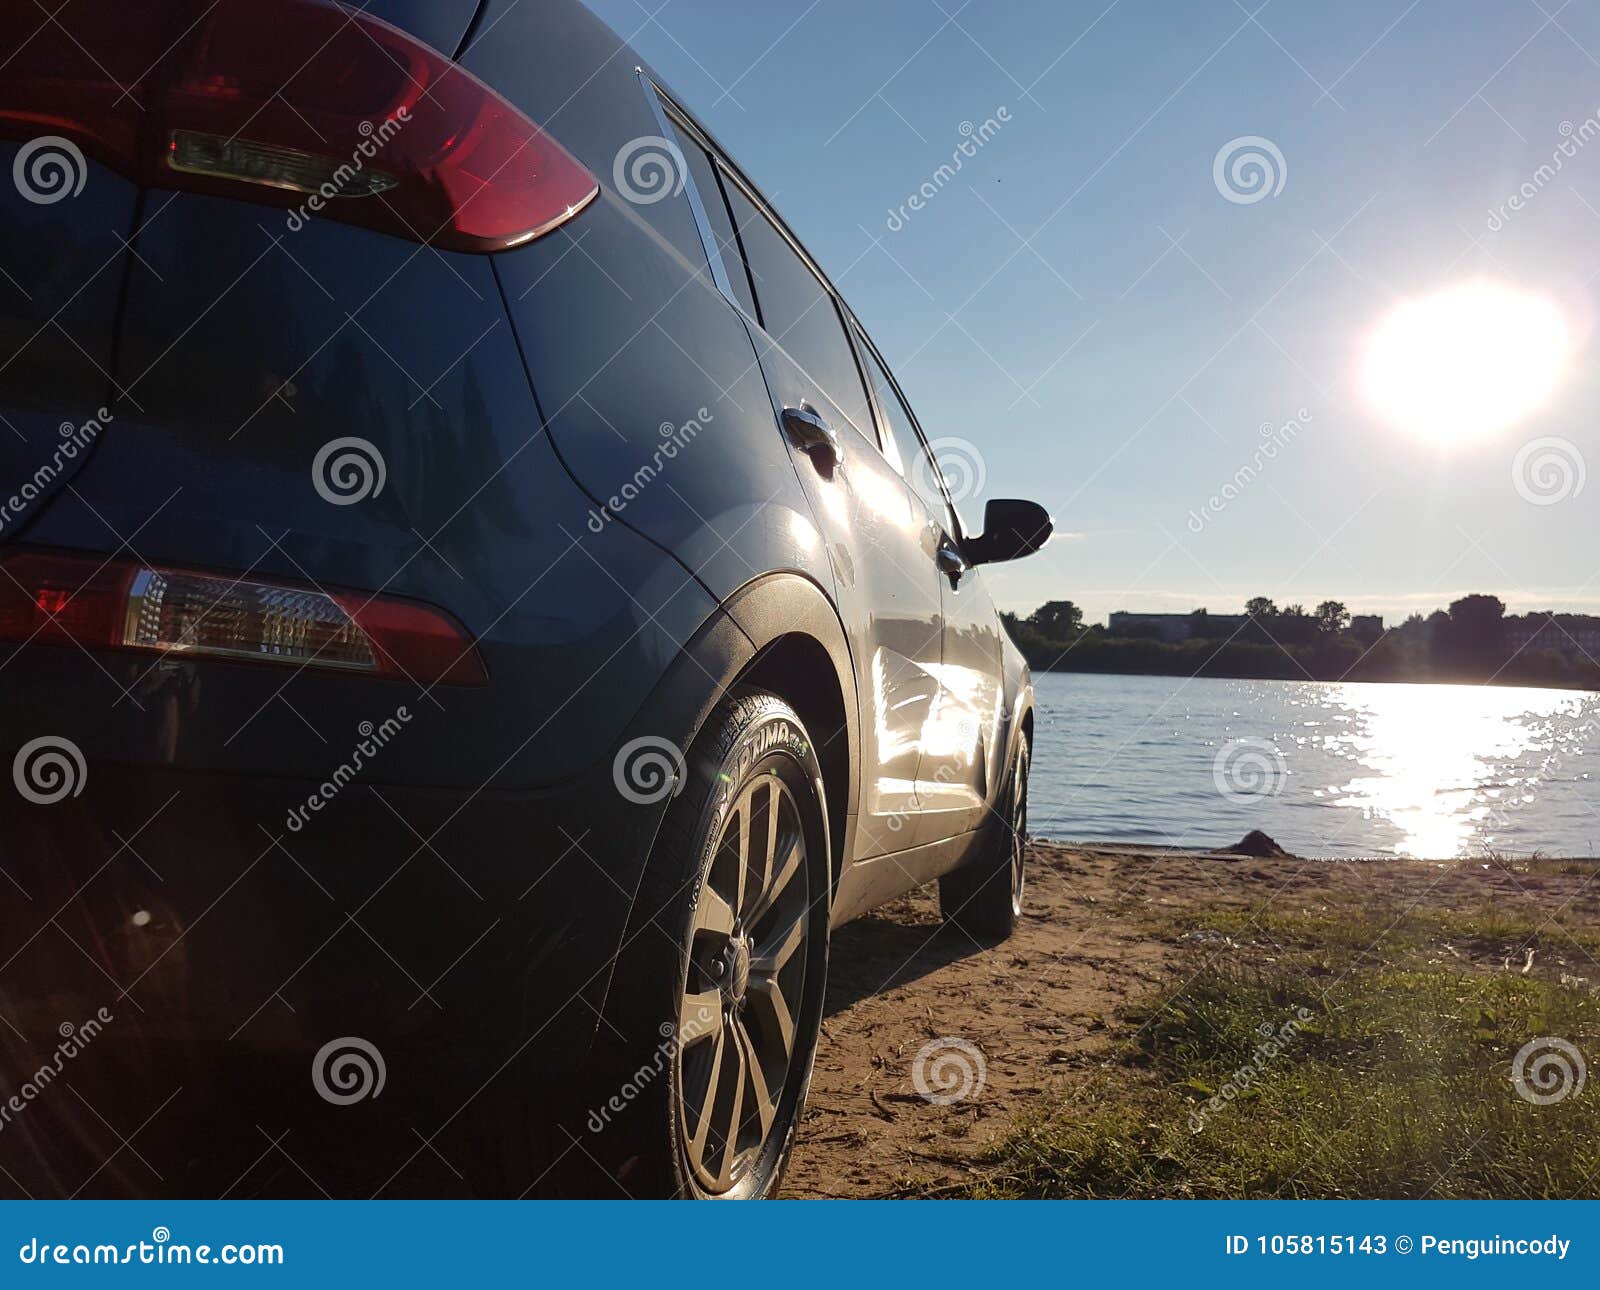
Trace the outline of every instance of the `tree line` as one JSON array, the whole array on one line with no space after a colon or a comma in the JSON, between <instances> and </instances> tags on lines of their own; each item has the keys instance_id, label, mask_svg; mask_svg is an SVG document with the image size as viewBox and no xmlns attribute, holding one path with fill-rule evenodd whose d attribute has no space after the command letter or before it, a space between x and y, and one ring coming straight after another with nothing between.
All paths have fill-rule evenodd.
<instances>
[{"instance_id":1,"label":"tree line","mask_svg":"<svg viewBox=\"0 0 1600 1290\"><path fill-rule=\"evenodd\" d=\"M1521 684L1600 689L1600 651L1592 645L1600 618L1551 612L1508 615L1500 598L1475 592L1427 615L1415 614L1385 630L1353 630L1352 616L1343 601L1326 600L1309 610L1297 603L1280 608L1268 597L1252 597L1239 614L1217 616L1202 608L1188 615L1186 640L1165 641L1157 624L1133 621L1114 632L1107 626L1085 624L1082 610L1071 600L1052 600L1025 616L1001 614L1009 632L1035 670L1202 675L1246 678Z\"/></svg>"}]
</instances>

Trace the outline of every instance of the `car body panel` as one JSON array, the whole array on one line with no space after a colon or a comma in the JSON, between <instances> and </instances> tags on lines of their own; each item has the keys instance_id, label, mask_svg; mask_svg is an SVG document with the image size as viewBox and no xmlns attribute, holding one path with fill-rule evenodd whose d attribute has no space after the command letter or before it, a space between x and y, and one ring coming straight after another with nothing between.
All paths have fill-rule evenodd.
<instances>
[{"instance_id":1,"label":"car body panel","mask_svg":"<svg viewBox=\"0 0 1600 1290\"><path fill-rule=\"evenodd\" d=\"M64 427L81 427L113 403L111 370L115 364L117 311L128 259L124 244L132 229L140 190L108 169L90 160L78 198L50 203L25 201L13 185L2 190L7 235L0 247L0 411L6 419L0 430L0 543L17 541L48 500L63 491L89 458L90 449L66 448ZM0 173L11 176L23 144L0 142Z\"/></svg>"},{"instance_id":2,"label":"car body panel","mask_svg":"<svg viewBox=\"0 0 1600 1290\"><path fill-rule=\"evenodd\" d=\"M637 60L608 29L577 6L563 6L563 43L541 38L550 15L534 5L491 4L483 22L496 36L471 48L464 62L552 132L601 180L601 194L572 227L495 258L494 263L552 441L592 502L591 527L621 522L672 552L719 599L766 570L793 570L826 583L832 579L794 470L773 435L761 372L743 327L709 279L689 204L678 192L631 202L617 185L618 161L635 140L649 140L659 128L637 74ZM568 88L574 57L598 70L574 91Z\"/></svg>"},{"instance_id":3,"label":"car body panel","mask_svg":"<svg viewBox=\"0 0 1600 1290\"><path fill-rule=\"evenodd\" d=\"M730 307L739 312L755 345L768 386L779 435L790 409L815 414L837 436L839 452L815 453L788 446L824 540L862 685L861 811L854 855L864 857L906 850L931 837L920 791L929 723L938 712L943 643L938 574L922 547L914 499L880 451L874 415L850 335L825 279L705 131L673 103L673 122L685 150L704 149L708 166L689 177L706 257ZM785 326L773 317L783 275L812 298L793 305L798 319L788 327L813 329L812 341L832 350L831 385L805 367L770 329ZM713 230L719 225L730 231L719 240ZM748 297L732 284L748 282ZM702 183L715 185L715 191L696 191ZM750 314L746 299L763 317Z\"/></svg>"},{"instance_id":4,"label":"car body panel","mask_svg":"<svg viewBox=\"0 0 1600 1290\"><path fill-rule=\"evenodd\" d=\"M809 495L833 573L837 600L857 664L862 702L861 819L857 855L879 854L914 844L919 810L917 784L928 719L935 705L942 636L933 568L915 563L911 514L904 488L877 456L876 445L860 433L826 393L762 331L756 343L772 390L774 415L808 402L838 426L846 444L843 462L830 471L799 452L795 463Z\"/></svg>"},{"instance_id":5,"label":"car body panel","mask_svg":"<svg viewBox=\"0 0 1600 1290\"><path fill-rule=\"evenodd\" d=\"M416 36L427 44L447 55L454 55L482 7L482 0L367 0L361 7L367 12Z\"/></svg>"},{"instance_id":6,"label":"car body panel","mask_svg":"<svg viewBox=\"0 0 1600 1290\"><path fill-rule=\"evenodd\" d=\"M557 460L542 425L488 258L423 252L396 239L317 220L291 235L278 214L222 198L168 193L139 229L118 376L125 391L71 491L44 507L28 532L29 543L61 549L114 550L127 538L139 559L412 598L446 609L474 635L496 688L526 697L512 710L499 693L441 687L411 706L434 731L392 749L385 770L405 782L509 787L558 782L591 765L682 646L714 610L714 599L676 563L624 528L589 532L590 506ZM315 748L337 748L404 697L317 672L233 667L225 684L199 684L211 664L165 664L137 654L106 660L117 681L91 674L88 685L124 733L124 755L154 755L186 765L254 771L278 767L313 728ZM318 491L317 456L325 445L354 435L376 450L385 475L382 487L354 504L335 504ZM121 698L117 686L177 692L171 715L158 718ZM451 730L462 751L442 764L433 751ZM55 666L68 671L85 660L70 650ZM111 734L102 727L84 734L91 745Z\"/></svg>"}]
</instances>

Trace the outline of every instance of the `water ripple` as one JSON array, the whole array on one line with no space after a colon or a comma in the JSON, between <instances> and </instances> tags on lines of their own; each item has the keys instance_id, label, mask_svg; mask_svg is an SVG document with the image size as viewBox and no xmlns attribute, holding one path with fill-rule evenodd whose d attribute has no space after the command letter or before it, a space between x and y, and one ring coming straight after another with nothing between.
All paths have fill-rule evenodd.
<instances>
[{"instance_id":1,"label":"water ripple","mask_svg":"<svg viewBox=\"0 0 1600 1290\"><path fill-rule=\"evenodd\" d=\"M1047 674L1035 678L1037 706L1030 828L1040 836L1205 847L1231 844L1251 829L1263 829L1291 851L1306 855L1410 855L1440 858L1498 852L1595 856L1600 845L1600 693L1504 687L1315 683ZM1265 781L1251 781L1250 770L1265 772Z\"/></svg>"}]
</instances>

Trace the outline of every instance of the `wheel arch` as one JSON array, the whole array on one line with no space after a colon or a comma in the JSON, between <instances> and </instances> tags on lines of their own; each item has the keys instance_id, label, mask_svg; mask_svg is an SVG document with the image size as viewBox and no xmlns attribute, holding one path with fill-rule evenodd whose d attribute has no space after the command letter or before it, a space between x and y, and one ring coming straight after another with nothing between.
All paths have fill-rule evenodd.
<instances>
[{"instance_id":1,"label":"wheel arch","mask_svg":"<svg viewBox=\"0 0 1600 1290\"><path fill-rule=\"evenodd\" d=\"M776 694L794 707L813 739L822 767L832 853L830 858L832 883L837 886L848 850L848 822L857 812L860 757L859 708L853 661L845 632L836 610L815 582L799 574L779 573L754 580L729 597L724 607L755 647L755 654L736 675L732 684L758 686Z\"/></svg>"},{"instance_id":2,"label":"wheel arch","mask_svg":"<svg viewBox=\"0 0 1600 1290\"><path fill-rule=\"evenodd\" d=\"M836 888L852 843L849 823L856 810L859 775L859 711L850 651L842 623L828 598L814 581L795 573L774 573L757 578L736 591L680 650L647 703L622 734L620 742L647 735L667 738L686 751L699 736L718 706L739 686L758 686L772 691L796 709L814 744L823 771L831 882ZM620 1036L638 1033L627 992L611 988L643 937L649 914L636 897L668 803L658 802L631 875L634 895L616 961L605 983L602 1014L609 1024L597 1028L586 1062L590 1074L605 1080L627 1069L628 1051Z\"/></svg>"},{"instance_id":3,"label":"wheel arch","mask_svg":"<svg viewBox=\"0 0 1600 1290\"><path fill-rule=\"evenodd\" d=\"M687 752L725 696L741 685L768 688L795 708L816 746L823 773L832 884L837 885L852 844L850 822L857 811L860 745L859 709L850 648L839 616L817 583L797 572L766 574L737 589L681 649L646 703L620 735L615 752L638 737L665 737ZM667 805L658 802L632 876L636 884Z\"/></svg>"},{"instance_id":4,"label":"wheel arch","mask_svg":"<svg viewBox=\"0 0 1600 1290\"><path fill-rule=\"evenodd\" d=\"M1003 790L1005 774L1009 772L1021 737L1026 736L1030 747L1035 746L1035 695L1030 666L1002 627L1002 671L1007 723L1002 776L997 782L997 793Z\"/></svg>"},{"instance_id":5,"label":"wheel arch","mask_svg":"<svg viewBox=\"0 0 1600 1290\"><path fill-rule=\"evenodd\" d=\"M792 706L812 738L822 772L831 843L830 878L835 889L842 870L844 824L848 815L851 757L843 692L826 651L814 637L796 632L781 636L764 647L738 680L738 684L768 690Z\"/></svg>"}]
</instances>

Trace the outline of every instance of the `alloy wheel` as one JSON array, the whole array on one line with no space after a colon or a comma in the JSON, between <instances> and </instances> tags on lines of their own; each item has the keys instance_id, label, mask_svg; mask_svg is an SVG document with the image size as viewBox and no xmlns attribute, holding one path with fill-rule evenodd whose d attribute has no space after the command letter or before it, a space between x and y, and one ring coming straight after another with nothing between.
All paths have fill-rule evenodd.
<instances>
[{"instance_id":1,"label":"alloy wheel","mask_svg":"<svg viewBox=\"0 0 1600 1290\"><path fill-rule=\"evenodd\" d=\"M807 969L810 885L806 840L799 806L790 788L775 772L755 776L740 793L729 812L695 906L686 983L678 1017L680 1122L686 1158L699 1186L714 1195L729 1192L755 1168L774 1133L794 1066L797 1019Z\"/></svg>"},{"instance_id":2,"label":"alloy wheel","mask_svg":"<svg viewBox=\"0 0 1600 1290\"><path fill-rule=\"evenodd\" d=\"M1012 907L1014 915L1020 915L1025 884L1025 865L1027 838L1027 803L1029 759L1026 744L1017 755L1011 798L1011 818L1009 822L1011 852L1010 869Z\"/></svg>"}]
</instances>

